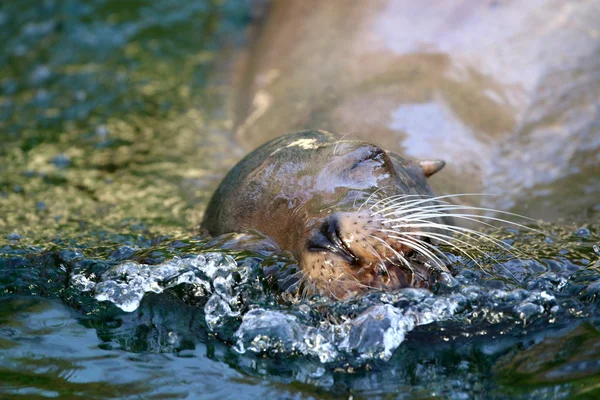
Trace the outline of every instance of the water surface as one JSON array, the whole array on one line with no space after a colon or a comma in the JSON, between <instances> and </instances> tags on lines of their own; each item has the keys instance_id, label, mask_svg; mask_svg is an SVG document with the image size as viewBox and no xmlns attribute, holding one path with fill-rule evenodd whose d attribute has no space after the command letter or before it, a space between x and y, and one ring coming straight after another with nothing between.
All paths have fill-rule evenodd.
<instances>
[{"instance_id":1,"label":"water surface","mask_svg":"<svg viewBox=\"0 0 600 400\"><path fill-rule=\"evenodd\" d=\"M546 235L524 230L502 230L492 234L534 256L535 260L481 260L483 269L455 253L457 273L432 293L410 290L342 302L317 299L299 300L272 292L262 279L262 266L293 267L293 260L244 252L217 252L196 230L203 208L222 175L243 154L231 138L231 125L224 113L232 48L240 47L251 12L244 1L184 1L125 2L115 1L13 1L0 4L0 151L0 393L13 398L341 398L412 398L597 397L600 317L596 298L600 290L600 227L597 213L574 225L535 225ZM121 290L108 293L97 286L113 282ZM159 269L185 265L155 280ZM138 268L124 273L124 264Z\"/></svg>"}]
</instances>

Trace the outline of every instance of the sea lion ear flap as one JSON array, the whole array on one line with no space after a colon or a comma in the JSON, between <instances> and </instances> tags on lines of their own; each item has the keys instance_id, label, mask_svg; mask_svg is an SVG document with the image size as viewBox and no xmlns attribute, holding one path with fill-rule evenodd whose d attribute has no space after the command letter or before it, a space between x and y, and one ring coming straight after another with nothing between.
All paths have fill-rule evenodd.
<instances>
[{"instance_id":1,"label":"sea lion ear flap","mask_svg":"<svg viewBox=\"0 0 600 400\"><path fill-rule=\"evenodd\" d=\"M421 167L423 171L425 176L428 178L434 174L439 171L445 166L445 162L442 160L420 160L418 162Z\"/></svg>"}]
</instances>

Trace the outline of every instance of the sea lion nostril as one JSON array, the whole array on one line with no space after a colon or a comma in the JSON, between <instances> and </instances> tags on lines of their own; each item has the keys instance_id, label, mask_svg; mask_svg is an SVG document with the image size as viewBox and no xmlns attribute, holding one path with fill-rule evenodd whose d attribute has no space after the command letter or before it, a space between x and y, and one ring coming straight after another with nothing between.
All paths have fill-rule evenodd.
<instances>
[{"instance_id":1,"label":"sea lion nostril","mask_svg":"<svg viewBox=\"0 0 600 400\"><path fill-rule=\"evenodd\" d=\"M333 216L326 219L322 225L320 231L328 240L336 246L344 248L345 246L342 241L339 234L339 222L337 217Z\"/></svg>"},{"instance_id":2,"label":"sea lion nostril","mask_svg":"<svg viewBox=\"0 0 600 400\"><path fill-rule=\"evenodd\" d=\"M325 220L318 231L313 234L308 242L308 248L312 251L322 251L324 250L329 251L342 257L349 263L354 264L358 262L358 260L354 254L347 248L340 236L339 227L339 222L335 216L331 216Z\"/></svg>"}]
</instances>

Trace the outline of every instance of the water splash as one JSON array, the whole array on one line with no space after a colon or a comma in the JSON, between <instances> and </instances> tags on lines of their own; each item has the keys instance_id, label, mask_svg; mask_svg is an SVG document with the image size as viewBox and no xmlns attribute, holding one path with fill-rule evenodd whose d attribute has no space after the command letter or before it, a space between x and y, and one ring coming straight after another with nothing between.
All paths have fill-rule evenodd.
<instances>
[{"instance_id":1,"label":"water splash","mask_svg":"<svg viewBox=\"0 0 600 400\"><path fill-rule=\"evenodd\" d=\"M418 327L437 323L472 324L477 321L493 324L504 324L508 321L524 326L544 318L549 320L559 315L562 309L554 293L564 289L567 271L537 273L544 265L522 262L521 269L528 267L535 278L527 281L529 289L521 287L489 288L486 275L480 271L464 268L454 276L447 274L441 277L437 293L424 289L408 288L392 293L375 293L355 299L337 302L321 297L285 300L270 291L262 278L262 267L258 259L246 258L239 262L228 255L214 252L175 258L156 265L151 265L128 261L114 267L103 274L98 283L82 274L72 276L71 281L74 287L82 291L92 291L97 301L109 301L124 311L132 312L137 309L146 293L159 293L179 285L184 285L187 300L196 299L195 306L203 307L204 327L225 342L233 344L232 348L241 355L248 352L260 355L304 356L326 363L360 365L373 360L389 360L404 341L407 335ZM596 287L588 287L587 292L595 294Z\"/></svg>"},{"instance_id":2,"label":"water splash","mask_svg":"<svg viewBox=\"0 0 600 400\"><path fill-rule=\"evenodd\" d=\"M194 295L198 297L214 292L218 295L231 294L231 273L239 270L236 262L232 257L219 253L207 253L185 258L176 258L161 264L155 265L142 264L130 261L119 265L109 270L102 275L100 282L96 284L89 278L81 274L73 275L71 279L75 287L82 291L94 291L95 298L99 301L110 301L125 312L134 312L147 292L161 293L165 290L183 284L188 284L192 286Z\"/></svg>"}]
</instances>

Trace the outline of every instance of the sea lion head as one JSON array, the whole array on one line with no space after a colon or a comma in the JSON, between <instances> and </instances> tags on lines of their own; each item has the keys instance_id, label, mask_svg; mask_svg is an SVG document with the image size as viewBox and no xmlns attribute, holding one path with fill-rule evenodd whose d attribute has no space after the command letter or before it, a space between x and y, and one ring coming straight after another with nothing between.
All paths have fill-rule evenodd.
<instances>
[{"instance_id":1,"label":"sea lion head","mask_svg":"<svg viewBox=\"0 0 600 400\"><path fill-rule=\"evenodd\" d=\"M443 167L443 161L416 162L388 153L379 147L362 141L345 140L325 131L306 131L283 136L266 143L247 156L229 172L211 199L202 225L212 236L231 232L258 231L274 239L282 249L291 251L299 263L302 274L299 286L303 293L317 293L335 298L344 298L373 289L392 289L409 286L427 287L432 283L433 271L446 269L435 255L427 233L435 229L435 223L443 223L439 215L429 219L430 224L420 224L417 218L411 218L409 210L426 207L433 194L426 178Z\"/></svg>"}]
</instances>

